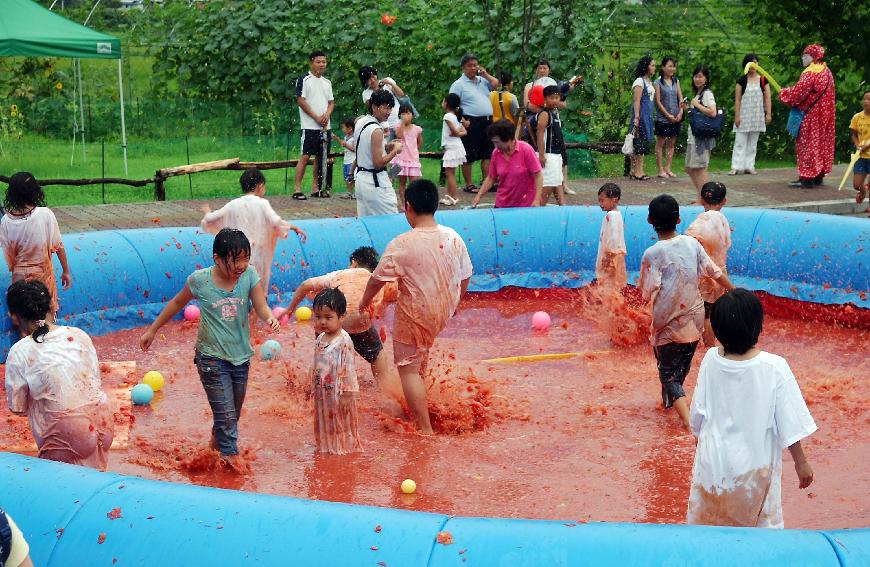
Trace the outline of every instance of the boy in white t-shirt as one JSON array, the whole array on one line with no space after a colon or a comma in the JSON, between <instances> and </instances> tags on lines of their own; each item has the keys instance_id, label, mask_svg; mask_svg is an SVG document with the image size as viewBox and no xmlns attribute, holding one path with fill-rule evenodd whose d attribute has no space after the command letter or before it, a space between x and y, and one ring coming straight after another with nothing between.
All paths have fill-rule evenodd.
<instances>
[{"instance_id":1,"label":"boy in white t-shirt","mask_svg":"<svg viewBox=\"0 0 870 567\"><path fill-rule=\"evenodd\" d=\"M266 190L266 179L259 170L253 169L244 172L239 179L243 195L231 201L216 211L211 211L207 203L201 208L205 214L200 225L204 232L216 234L223 228L235 228L243 231L248 238L251 246L250 264L257 270L266 298L273 291L277 293L277 288L272 290L269 284L274 252L278 238L285 239L291 230L298 235L304 244L306 237L305 232L292 224L286 222L274 211L269 202L264 197Z\"/></svg>"},{"instance_id":2,"label":"boy in white t-shirt","mask_svg":"<svg viewBox=\"0 0 870 567\"><path fill-rule=\"evenodd\" d=\"M717 182L707 182L701 187L701 202L705 210L689 226L685 233L699 241L713 262L726 274L727 252L731 245L731 231L729 223L721 212L726 202L726 189L723 183ZM710 313L713 303L724 294L725 290L710 278L702 277L699 286L700 291L704 304L705 320L703 334L704 344L709 347L715 345L715 338L710 325Z\"/></svg>"},{"instance_id":3,"label":"boy in white t-shirt","mask_svg":"<svg viewBox=\"0 0 870 567\"><path fill-rule=\"evenodd\" d=\"M811 486L814 475L800 443L817 429L788 364L783 358L760 350L756 346L763 324L763 310L759 299L746 289L734 289L722 296L712 308L711 319L713 331L723 346L709 349L701 364L690 412L690 429L698 439L694 461L687 512L687 524L696 524L778 528L784 528L781 498L782 480L782 450L787 447L793 459L800 490Z\"/></svg>"},{"instance_id":4,"label":"boy in white t-shirt","mask_svg":"<svg viewBox=\"0 0 870 567\"><path fill-rule=\"evenodd\" d=\"M701 276L710 277L727 289L733 289L731 282L711 260L697 240L676 233L676 227L680 222L679 205L671 195L660 195L650 202L648 220L657 233L658 242L646 250L642 259L638 286L644 298L652 303L651 339L662 389L662 401L665 408L674 407L687 429L689 425L689 408L683 388L683 383L689 371L694 354L704 326L703 302L698 288Z\"/></svg>"},{"instance_id":5,"label":"boy in white t-shirt","mask_svg":"<svg viewBox=\"0 0 870 567\"><path fill-rule=\"evenodd\" d=\"M330 139L330 117L334 109L334 101L331 82L323 76L327 65L327 58L325 52L317 50L310 53L309 58L310 71L297 79L295 87L296 101L299 107L300 123L302 132L301 145L301 154L296 166L293 198L299 200L307 200L301 189L302 180L310 156L314 156L314 172L318 167L318 151L323 143L327 144L326 154ZM317 187L317 176L313 175L311 197L330 197L326 187L320 192ZM325 135L325 142L321 141Z\"/></svg>"},{"instance_id":6,"label":"boy in white t-shirt","mask_svg":"<svg viewBox=\"0 0 870 567\"><path fill-rule=\"evenodd\" d=\"M453 229L436 224L434 216L439 204L437 187L429 180L418 179L409 184L405 196L405 215L412 229L398 236L388 244L378 265L369 280L358 308L359 313L366 312L378 292L389 282L397 282L398 293L393 330L394 357L407 403L421 433L433 434L428 411L426 387L421 376L425 373L430 348L455 311L472 275L472 265L464 241Z\"/></svg>"}]
</instances>

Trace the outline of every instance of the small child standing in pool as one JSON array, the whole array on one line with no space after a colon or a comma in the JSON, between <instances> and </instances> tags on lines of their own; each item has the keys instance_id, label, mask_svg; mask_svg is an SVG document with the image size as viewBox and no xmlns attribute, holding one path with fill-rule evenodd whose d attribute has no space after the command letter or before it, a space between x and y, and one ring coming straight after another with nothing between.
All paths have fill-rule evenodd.
<instances>
[{"instance_id":1,"label":"small child standing in pool","mask_svg":"<svg viewBox=\"0 0 870 567\"><path fill-rule=\"evenodd\" d=\"M51 255L56 254L62 267L61 282L64 291L71 286L71 278L66 255L57 221L53 212L45 206L45 197L41 188L34 176L27 172L18 172L10 178L4 201L6 212L0 224L0 242L11 276L11 283L23 280L39 280L45 285L51 296L50 310L45 320L53 322L59 307L54 272Z\"/></svg>"},{"instance_id":2,"label":"small child standing in pool","mask_svg":"<svg viewBox=\"0 0 870 567\"><path fill-rule=\"evenodd\" d=\"M701 200L704 210L689 226L685 233L699 241L713 262L726 274L727 252L731 245L731 230L728 221L721 212L726 202L726 189L723 183L717 182L706 182L700 190ZM704 305L705 320L703 334L704 345L710 347L715 345L715 338L710 325L710 313L713 303L725 293L725 289L709 277L702 277L699 286Z\"/></svg>"},{"instance_id":3,"label":"small child standing in pool","mask_svg":"<svg viewBox=\"0 0 870 567\"><path fill-rule=\"evenodd\" d=\"M336 288L324 288L316 295L313 304L313 319L315 330L318 334L316 341L312 374L312 387L315 407L314 424L317 450L324 453L343 454L363 450L358 428L357 400L359 389L354 360L354 346L350 336L342 327L342 321L348 307L344 294Z\"/></svg>"},{"instance_id":4,"label":"small child standing in pool","mask_svg":"<svg viewBox=\"0 0 870 567\"><path fill-rule=\"evenodd\" d=\"M623 219L617 207L621 197L621 189L616 183L605 183L598 191L598 199L599 205L606 214L601 225L595 271L598 284L609 290L620 291L626 286L626 275L625 260L626 250Z\"/></svg>"},{"instance_id":5,"label":"small child standing in pool","mask_svg":"<svg viewBox=\"0 0 870 567\"><path fill-rule=\"evenodd\" d=\"M271 267L277 240L286 238L289 231L295 232L304 243L306 235L304 231L285 221L274 211L268 200L264 198L266 191L266 179L258 169L244 171L239 180L243 195L231 201L216 211L210 211L208 205L203 205L204 216L201 222L202 231L214 234L224 228L231 228L243 231L250 241L250 263L256 270L267 298L271 291L270 284Z\"/></svg>"},{"instance_id":6,"label":"small child standing in pool","mask_svg":"<svg viewBox=\"0 0 870 567\"><path fill-rule=\"evenodd\" d=\"M814 475L800 442L817 429L786 359L758 349L757 344L763 321L763 308L757 297L743 288L726 292L713 306L711 316L712 329L722 346L709 349L701 364L690 412L690 429L698 439L693 468L687 514L687 524L784 528L781 498L782 482L782 451L787 447L793 459L800 490L811 486Z\"/></svg>"},{"instance_id":7,"label":"small child standing in pool","mask_svg":"<svg viewBox=\"0 0 870 567\"><path fill-rule=\"evenodd\" d=\"M438 335L453 315L472 275L472 265L464 241L453 229L439 225L434 217L438 207L438 190L430 180L418 179L411 183L406 190L405 215L412 230L398 236L388 244L377 267L369 280L358 309L361 313L370 309L370 304L380 290L389 282L397 282L398 293L393 330L394 357L407 403L421 433L429 435L433 433L428 411L426 388L422 378L426 370L429 351Z\"/></svg>"},{"instance_id":8,"label":"small child standing in pool","mask_svg":"<svg viewBox=\"0 0 870 567\"><path fill-rule=\"evenodd\" d=\"M648 222L653 226L659 241L646 250L642 259L638 286L645 300L652 302L651 339L662 389L662 401L665 408L675 407L685 427L689 427L689 409L683 386L704 326L703 302L699 290L699 281L702 276L710 277L726 289L733 289L731 282L711 260L697 240L676 233L676 227L680 222L679 205L671 195L660 195L649 203Z\"/></svg>"},{"instance_id":9,"label":"small child standing in pool","mask_svg":"<svg viewBox=\"0 0 870 567\"><path fill-rule=\"evenodd\" d=\"M193 299L197 300L200 312L194 360L213 415L211 447L220 451L222 461L238 472L246 472L248 467L238 454L238 422L246 393L250 359L253 353L249 337L249 311L252 305L257 315L275 331L279 330L279 323L268 307L260 278L255 268L249 265L251 254L251 246L243 231L227 228L218 232L214 240L213 251L214 265L194 272L188 277L184 286L166 305L140 339L142 351L148 351L158 330Z\"/></svg>"}]
</instances>

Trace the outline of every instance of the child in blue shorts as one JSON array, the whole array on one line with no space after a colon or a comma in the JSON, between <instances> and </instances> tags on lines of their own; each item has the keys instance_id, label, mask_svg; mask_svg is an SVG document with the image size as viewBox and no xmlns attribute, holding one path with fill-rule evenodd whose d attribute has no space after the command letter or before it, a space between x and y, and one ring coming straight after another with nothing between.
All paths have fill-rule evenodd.
<instances>
[{"instance_id":1,"label":"child in blue shorts","mask_svg":"<svg viewBox=\"0 0 870 567\"><path fill-rule=\"evenodd\" d=\"M355 119L351 117L347 117L342 120L341 126L344 136L343 140L333 133L333 139L339 143L344 150L343 163L343 175L347 188L347 192L340 198L347 199L355 199L354 188L354 167L356 158L355 149L353 142L353 135L355 123Z\"/></svg>"},{"instance_id":2,"label":"child in blue shorts","mask_svg":"<svg viewBox=\"0 0 870 567\"><path fill-rule=\"evenodd\" d=\"M863 93L862 101L863 111L855 114L850 121L850 129L852 142L856 149L861 152L858 160L855 164L853 172L853 187L857 191L856 200L858 204L863 202L868 193L868 184L870 184L870 151L870 89ZM866 210L870 214L870 207Z\"/></svg>"}]
</instances>

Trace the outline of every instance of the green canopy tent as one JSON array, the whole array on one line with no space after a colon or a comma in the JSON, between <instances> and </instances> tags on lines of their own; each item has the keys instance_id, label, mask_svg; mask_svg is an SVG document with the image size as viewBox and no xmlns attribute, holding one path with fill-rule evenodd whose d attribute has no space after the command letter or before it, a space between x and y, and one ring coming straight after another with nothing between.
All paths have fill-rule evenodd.
<instances>
[{"instance_id":1,"label":"green canopy tent","mask_svg":"<svg viewBox=\"0 0 870 567\"><path fill-rule=\"evenodd\" d=\"M119 39L94 30L74 22L50 11L30 0L0 0L0 56L38 56L107 59L116 59L118 63L118 76L120 100L121 132L125 174L127 174L127 153L120 43ZM80 66L77 74L79 98L77 102L83 120ZM82 143L84 143L84 130L82 125Z\"/></svg>"}]
</instances>

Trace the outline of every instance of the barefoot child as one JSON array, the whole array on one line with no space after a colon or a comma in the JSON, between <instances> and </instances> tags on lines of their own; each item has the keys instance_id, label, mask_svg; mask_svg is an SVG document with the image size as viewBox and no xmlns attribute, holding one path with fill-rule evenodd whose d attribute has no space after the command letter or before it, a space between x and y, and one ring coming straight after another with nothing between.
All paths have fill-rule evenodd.
<instances>
[{"instance_id":1,"label":"barefoot child","mask_svg":"<svg viewBox=\"0 0 870 567\"><path fill-rule=\"evenodd\" d=\"M374 248L366 246L356 249L350 256L350 264L348 268L305 280L297 288L287 308L287 313L292 313L304 298L327 288L340 289L347 301L349 311L342 318L342 328L350 335L355 351L370 364L373 376L383 389L382 379L387 375L387 361L383 353L383 345L373 322L373 317L378 317L383 313L385 300L385 290L380 291L372 300L370 311L358 312L357 307L372 273L378 265L378 256ZM401 396L401 392L397 388L392 392L386 393ZM393 288L394 284L387 286Z\"/></svg>"},{"instance_id":2,"label":"barefoot child","mask_svg":"<svg viewBox=\"0 0 870 567\"><path fill-rule=\"evenodd\" d=\"M422 176L419 151L422 146L422 128L413 123L413 114L411 106L402 104L399 108L399 115L401 122L395 133L397 138L402 140L402 151L394 158L393 163L400 167L399 174L399 207L404 209L404 193L407 184Z\"/></svg>"},{"instance_id":3,"label":"barefoot child","mask_svg":"<svg viewBox=\"0 0 870 567\"><path fill-rule=\"evenodd\" d=\"M211 212L207 204L203 206L204 217L201 222L202 231L216 235L222 228L232 228L240 230L250 239L250 263L256 270L267 298L272 290L269 285L271 269L277 238L287 238L288 231L294 231L304 243L307 235L300 229L285 221L274 211L269 202L264 197L266 190L266 179L259 170L251 169L244 172L239 179L243 195L231 201L218 210Z\"/></svg>"},{"instance_id":4,"label":"barefoot child","mask_svg":"<svg viewBox=\"0 0 870 567\"><path fill-rule=\"evenodd\" d=\"M722 346L709 349L702 362L691 406L690 421L691 431L698 439L693 468L687 514L687 524L784 528L781 499L782 469L782 449L789 448L801 490L813 483L813 471L802 449L801 441L817 429L786 359L758 349L757 341L762 329L763 315L761 302L748 290L736 289L726 293L713 305L711 317L713 331Z\"/></svg>"},{"instance_id":5,"label":"barefoot child","mask_svg":"<svg viewBox=\"0 0 870 567\"><path fill-rule=\"evenodd\" d=\"M862 101L863 111L855 114L850 121L851 140L855 148L861 152L853 170L853 188L857 191L856 202L860 205L867 196L870 179L870 89L863 93ZM870 213L870 206L866 212Z\"/></svg>"},{"instance_id":6,"label":"barefoot child","mask_svg":"<svg viewBox=\"0 0 870 567\"><path fill-rule=\"evenodd\" d=\"M731 230L728 221L720 211L726 202L726 189L723 183L717 182L707 182L701 187L701 202L705 210L689 226L686 231L686 235L693 237L701 243L711 260L721 269L723 274L727 274L726 264L727 258L727 252L731 245ZM715 340L710 323L710 310L717 299L724 294L725 290L713 280L707 277L702 277L699 286L701 296L704 301L704 310L705 318L703 334L704 345L710 347L715 345Z\"/></svg>"},{"instance_id":7,"label":"barefoot child","mask_svg":"<svg viewBox=\"0 0 870 567\"><path fill-rule=\"evenodd\" d=\"M254 354L250 344L248 312L252 303L257 315L275 331L279 330L279 323L269 310L261 282L255 268L249 265L251 246L245 234L240 230L225 228L216 235L213 247L214 266L193 272L177 295L170 300L140 339L140 346L144 352L150 347L158 330L193 299L197 300L200 312L194 360L213 414L212 446L220 452L222 460L235 470L242 472L248 468L239 458L237 444L239 419L246 392L250 358Z\"/></svg>"},{"instance_id":8,"label":"barefoot child","mask_svg":"<svg viewBox=\"0 0 870 567\"><path fill-rule=\"evenodd\" d=\"M650 201L648 220L657 233L658 242L646 250L642 259L638 286L644 298L652 303L651 340L662 386L662 400L665 408L675 407L684 425L688 428L689 408L683 388L683 383L689 371L692 359L704 326L703 302L699 292L699 280L701 276L711 277L728 290L734 288L727 277L711 260L697 240L676 233L676 227L680 222L679 205L671 195L661 195Z\"/></svg>"},{"instance_id":9,"label":"barefoot child","mask_svg":"<svg viewBox=\"0 0 870 567\"><path fill-rule=\"evenodd\" d=\"M398 236L389 243L377 267L369 280L358 310L362 312L369 310L372 300L387 282L397 282L398 294L393 330L394 356L407 403L420 431L425 434L433 434L428 412L426 389L421 376L425 373L429 350L438 335L453 315L472 275L472 265L465 244L455 230L437 224L434 215L438 207L438 190L431 181L420 179L411 183L406 191L405 215L412 230Z\"/></svg>"},{"instance_id":10,"label":"barefoot child","mask_svg":"<svg viewBox=\"0 0 870 567\"><path fill-rule=\"evenodd\" d=\"M620 291L626 286L626 275L625 260L626 250L623 220L621 214L617 209L621 196L621 189L616 183L605 183L598 191L598 201L601 208L606 214L601 226L595 272L598 283L608 290Z\"/></svg>"},{"instance_id":11,"label":"barefoot child","mask_svg":"<svg viewBox=\"0 0 870 567\"><path fill-rule=\"evenodd\" d=\"M342 120L341 127L344 137L340 138L335 134L332 135L333 139L340 144L344 151L343 158L343 165L342 170L347 189L346 193L341 196L342 199L355 199L354 188L354 167L356 156L353 135L356 120L352 117L347 117Z\"/></svg>"},{"instance_id":12,"label":"barefoot child","mask_svg":"<svg viewBox=\"0 0 870 567\"><path fill-rule=\"evenodd\" d=\"M439 203L448 206L455 206L458 202L458 192L456 182L456 168L466 163L466 152L461 140L467 132L468 121L463 119L459 95L450 92L442 101L441 105L445 113L443 117L442 126L441 144L443 151L442 163L447 184L446 193Z\"/></svg>"},{"instance_id":13,"label":"barefoot child","mask_svg":"<svg viewBox=\"0 0 870 567\"><path fill-rule=\"evenodd\" d=\"M317 335L312 374L312 386L315 410L314 426L317 450L324 453L343 454L362 450L358 427L357 400L359 389L354 362L353 343L350 336L342 327L342 320L346 312L347 304L344 294L336 288L323 288L315 297L313 304L313 321Z\"/></svg>"},{"instance_id":14,"label":"barefoot child","mask_svg":"<svg viewBox=\"0 0 870 567\"><path fill-rule=\"evenodd\" d=\"M9 288L6 297L10 318L25 336L10 348L6 364L5 381L9 409L14 413L27 416L41 458L105 470L114 433L113 414L106 395L101 388L99 364L94 346L87 334L75 327L57 326L47 319L52 298L46 286L39 280L14 282Z\"/></svg>"},{"instance_id":15,"label":"barefoot child","mask_svg":"<svg viewBox=\"0 0 870 567\"><path fill-rule=\"evenodd\" d=\"M19 171L10 178L4 201L6 212L0 224L0 242L11 276L12 283L22 280L39 280L45 285L49 292L51 300L47 321L54 321L59 307L54 272L51 259L52 253L56 254L62 267L61 282L64 290L69 289L72 281L57 221L53 212L45 206L45 197L40 186L31 173Z\"/></svg>"}]
</instances>

